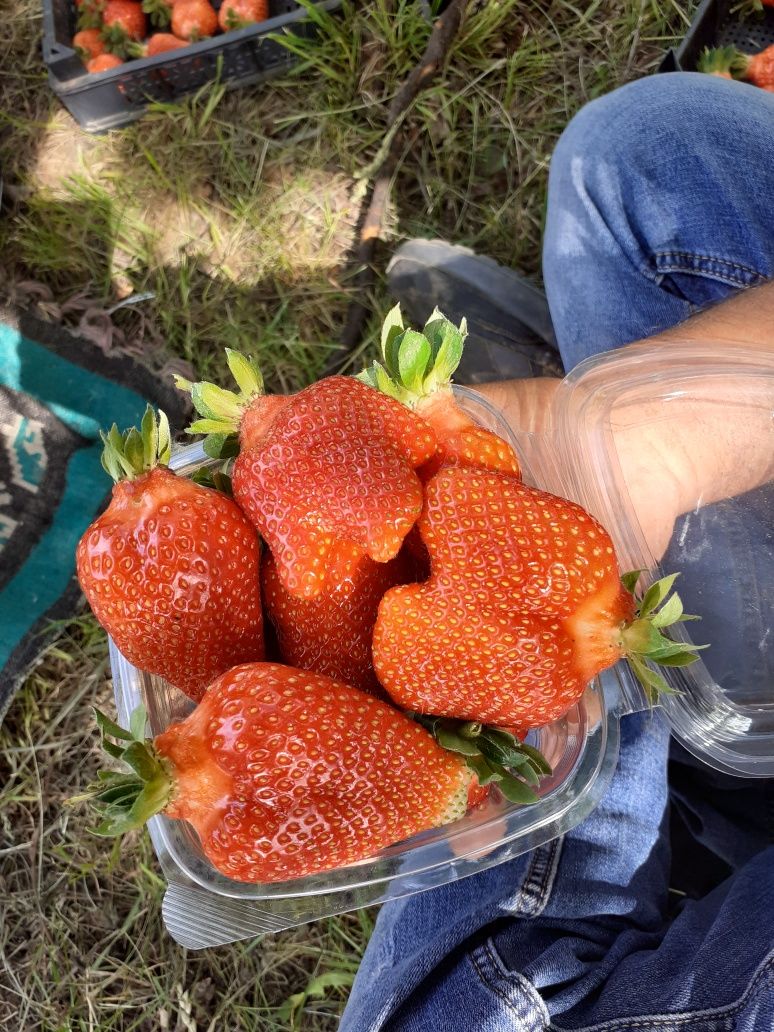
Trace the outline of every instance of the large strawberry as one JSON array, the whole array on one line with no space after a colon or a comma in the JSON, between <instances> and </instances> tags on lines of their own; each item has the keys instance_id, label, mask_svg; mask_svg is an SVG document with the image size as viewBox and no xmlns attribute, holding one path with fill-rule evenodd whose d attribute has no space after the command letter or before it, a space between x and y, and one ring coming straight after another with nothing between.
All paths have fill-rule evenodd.
<instances>
[{"instance_id":1,"label":"large strawberry","mask_svg":"<svg viewBox=\"0 0 774 1032\"><path fill-rule=\"evenodd\" d=\"M430 555L431 575L424 584L397 587L388 592L380 605L373 641L374 666L380 681L399 705L421 712L493 724L525 728L541 726L567 713L596 674L626 656L640 679L653 691L668 687L650 664L683 665L695 659L694 647L671 641L659 630L683 617L678 596L665 601L675 577L654 584L638 607L630 577L622 584L611 540L601 525L578 505L527 486L507 475L448 465L426 485L426 503L418 528Z\"/></svg>"},{"instance_id":2,"label":"large strawberry","mask_svg":"<svg viewBox=\"0 0 774 1032\"><path fill-rule=\"evenodd\" d=\"M218 13L218 21L221 29L225 32L239 29L251 24L269 19L269 5L268 0L223 0Z\"/></svg>"},{"instance_id":3,"label":"large strawberry","mask_svg":"<svg viewBox=\"0 0 774 1032\"><path fill-rule=\"evenodd\" d=\"M197 411L204 417L191 425L190 432L212 435L204 447L218 453L238 429L240 450L233 469L234 497L269 545L285 588L299 597L313 597L324 588L328 558L335 545L352 542L378 563L394 558L422 509L422 485L414 470L436 452L436 437L426 422L393 399L351 377L330 377L288 397L264 396L261 376L254 364L233 352L227 352L229 365L241 390L238 395L206 383L191 384L178 379L178 385L190 391Z\"/></svg>"},{"instance_id":4,"label":"large strawberry","mask_svg":"<svg viewBox=\"0 0 774 1032\"><path fill-rule=\"evenodd\" d=\"M115 426L104 438L103 466L116 482L109 507L87 528L76 550L78 579L96 617L126 658L135 665L162 677L196 701L214 678L236 663L264 658L262 614L259 585L259 543L255 531L233 501L221 494L177 476L167 468L171 450L168 422L162 412L157 422L149 406L139 434L134 428L121 435Z\"/></svg>"},{"instance_id":5,"label":"large strawberry","mask_svg":"<svg viewBox=\"0 0 774 1032\"><path fill-rule=\"evenodd\" d=\"M121 748L108 743L108 751L131 765L136 775L105 775L94 792L104 815L98 833L114 836L139 826L155 813L189 821L198 833L204 853L216 869L232 879L247 882L279 882L358 862L401 839L459 818L482 794L463 758L439 747L427 731L383 702L326 677L271 663L239 665L214 681L193 713L152 740L143 740L144 713L133 715L131 734L98 713L103 735L129 743Z\"/></svg>"},{"instance_id":6,"label":"large strawberry","mask_svg":"<svg viewBox=\"0 0 774 1032\"><path fill-rule=\"evenodd\" d=\"M377 563L355 545L345 541L329 553L323 589L313 598L298 598L285 588L278 574L276 562L268 550L264 553L261 572L266 612L275 628L282 660L288 664L324 675L369 692L383 694L373 670L371 643L379 602L390 587L417 579L416 564L404 549L396 558L386 563Z\"/></svg>"},{"instance_id":7,"label":"large strawberry","mask_svg":"<svg viewBox=\"0 0 774 1032\"><path fill-rule=\"evenodd\" d=\"M391 310L383 325L381 339L382 363L375 362L359 378L402 402L427 420L435 431L439 446L436 455L422 467L420 474L426 482L443 464L450 463L504 471L518 476L520 472L518 459L510 445L495 434L477 425L456 403L451 384L451 378L461 360L467 331L465 320L457 327L435 309L421 333L404 326L399 304Z\"/></svg>"},{"instance_id":8,"label":"large strawberry","mask_svg":"<svg viewBox=\"0 0 774 1032\"><path fill-rule=\"evenodd\" d=\"M192 42L196 42L213 35L218 29L217 13L210 3L205 0L177 0L172 7L171 18L171 25L172 33L179 38Z\"/></svg>"}]
</instances>

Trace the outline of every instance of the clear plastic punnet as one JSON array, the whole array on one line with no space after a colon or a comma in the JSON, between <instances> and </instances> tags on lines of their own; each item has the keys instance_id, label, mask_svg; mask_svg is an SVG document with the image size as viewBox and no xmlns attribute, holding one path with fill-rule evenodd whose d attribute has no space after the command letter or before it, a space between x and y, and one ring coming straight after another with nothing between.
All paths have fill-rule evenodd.
<instances>
[{"instance_id":1,"label":"clear plastic punnet","mask_svg":"<svg viewBox=\"0 0 774 1032\"><path fill-rule=\"evenodd\" d=\"M582 698L564 718L531 734L530 741L544 753L554 773L540 784L538 804L524 807L508 802L494 790L487 801L457 822L398 843L367 860L333 871L284 883L248 884L224 878L206 859L191 826L159 815L149 822L150 833L168 884L162 910L168 932L182 945L196 949L284 929L327 916L433 888L499 864L566 832L592 812L609 783L617 760L620 717L648 704L623 662L590 684ZM649 434L658 419L660 437L680 446L680 428L695 418L709 441L720 441L729 419L735 421L735 441L750 433L750 454L761 455L760 434L771 434L774 405L774 358L735 345L718 361L716 349L676 344L667 350L643 347L586 361L559 385L547 429L538 434L507 425L500 413L473 389L455 388L459 404L478 422L510 442L521 459L525 481L579 502L600 520L614 538L622 570L642 569L644 584L664 573L636 521L617 451L628 435ZM698 663L665 673L674 692L661 702L676 736L694 754L717 769L748 776L774 776L774 684L719 680L708 656ZM110 642L110 655L119 720L125 723L138 703L145 702L152 735L189 713L194 704L181 693L130 665ZM705 512L733 529L753 497L760 517L760 491L770 495L768 549L774 562L772 535L774 447L768 448L768 459L743 478L729 476L729 483L749 483L749 490L720 504L697 496L676 521L671 539L702 548L689 519ZM209 462L199 443L178 450L170 466L187 475ZM700 643L706 642L704 620L680 625ZM674 560L684 553L668 545L669 572L684 572ZM686 577L694 557L685 554ZM757 614L769 627L772 614Z\"/></svg>"}]
</instances>

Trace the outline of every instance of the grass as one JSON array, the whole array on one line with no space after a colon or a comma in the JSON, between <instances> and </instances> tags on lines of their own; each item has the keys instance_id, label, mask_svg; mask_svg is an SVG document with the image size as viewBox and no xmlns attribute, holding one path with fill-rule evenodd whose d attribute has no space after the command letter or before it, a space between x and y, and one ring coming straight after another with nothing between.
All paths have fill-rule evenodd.
<instances>
[{"instance_id":1,"label":"grass","mask_svg":"<svg viewBox=\"0 0 774 1032\"><path fill-rule=\"evenodd\" d=\"M301 51L297 72L270 85L229 93L218 84L178 104L161 107L123 132L93 139L77 131L48 89L39 56L39 0L12 0L0 27L0 160L9 204L0 222L0 294L76 326L88 310L101 312L114 337L159 366L172 354L207 375L219 375L224 344L256 353L271 384L289 390L315 378L341 329L352 286L346 263L366 173L384 144L388 101L421 52L429 29L410 0L345 1L341 19L322 19L320 42ZM165 934L159 917L163 883L146 836L134 836L120 854L87 834L88 816L63 804L86 784L97 765L89 706L111 706L104 638L89 617L71 622L26 682L0 730L0 877L6 907L0 933L0 1031L99 1032L106 1030L333 1030L374 918L369 912L324 921L284 934L195 954L177 947ZM602 0L579 6L567 0L491 0L474 4L443 76L416 100L403 125L406 144L396 178L381 261L402 237L444 235L537 276L549 157L560 131L582 103L652 69L691 14L675 1ZM373 315L362 347L368 348L389 299L380 282L370 298Z\"/></svg>"}]
</instances>

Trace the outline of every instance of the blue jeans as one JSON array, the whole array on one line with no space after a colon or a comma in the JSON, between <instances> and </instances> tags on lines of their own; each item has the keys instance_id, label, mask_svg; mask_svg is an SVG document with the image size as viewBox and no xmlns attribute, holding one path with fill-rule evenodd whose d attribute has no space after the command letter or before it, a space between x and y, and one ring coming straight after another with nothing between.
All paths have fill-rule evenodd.
<instances>
[{"instance_id":1,"label":"blue jeans","mask_svg":"<svg viewBox=\"0 0 774 1032\"><path fill-rule=\"evenodd\" d=\"M764 1032L774 1031L774 799L771 782L751 783L704 769L673 744L670 767L670 733L657 712L624 717L619 765L610 788L591 817L564 836L520 858L460 882L383 905L343 1019L340 1032L536 1032L543 1029L606 1032ZM552 159L543 271L558 341L567 369L588 355L657 333L732 292L774 277L774 96L741 84L705 76L680 74L641 80L588 105L565 130ZM677 873L684 875L686 898L671 893Z\"/></svg>"}]
</instances>

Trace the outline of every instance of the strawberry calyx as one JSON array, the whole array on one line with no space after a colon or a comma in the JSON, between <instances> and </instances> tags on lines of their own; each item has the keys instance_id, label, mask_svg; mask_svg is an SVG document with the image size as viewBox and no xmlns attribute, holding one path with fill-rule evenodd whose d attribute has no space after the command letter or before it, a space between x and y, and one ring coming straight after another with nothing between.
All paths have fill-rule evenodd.
<instances>
[{"instance_id":1,"label":"strawberry calyx","mask_svg":"<svg viewBox=\"0 0 774 1032\"><path fill-rule=\"evenodd\" d=\"M119 57L125 59L131 56L131 46L134 41L127 31L119 24L103 24L102 33L102 38L106 51Z\"/></svg>"},{"instance_id":2,"label":"strawberry calyx","mask_svg":"<svg viewBox=\"0 0 774 1032\"><path fill-rule=\"evenodd\" d=\"M144 13L148 15L150 21L153 26L159 29L166 29L169 25L171 21L171 4L165 0L142 0L142 8Z\"/></svg>"},{"instance_id":3,"label":"strawberry calyx","mask_svg":"<svg viewBox=\"0 0 774 1032\"><path fill-rule=\"evenodd\" d=\"M537 803L540 799L535 789L544 777L551 775L552 769L540 751L519 740L516 736L505 729L474 722L409 713L412 718L432 734L440 746L461 756L476 775L479 783L482 787L494 784L508 801L526 805Z\"/></svg>"},{"instance_id":4,"label":"strawberry calyx","mask_svg":"<svg viewBox=\"0 0 774 1032\"><path fill-rule=\"evenodd\" d=\"M636 603L634 618L619 629L617 643L643 688L650 703L654 704L661 694L675 694L673 690L654 666L679 667L690 665L699 659L696 653L709 646L675 641L664 634L663 630L678 623L701 618L684 613L682 600L672 589L678 574L671 574L656 581L648 587L643 595L637 594L636 585L643 571L636 570L623 575L621 579L623 586L633 597Z\"/></svg>"},{"instance_id":5,"label":"strawberry calyx","mask_svg":"<svg viewBox=\"0 0 774 1032\"><path fill-rule=\"evenodd\" d=\"M225 27L226 31L233 31L244 28L254 23L254 22L249 19L239 16L231 7L227 11L225 18Z\"/></svg>"},{"instance_id":6,"label":"strawberry calyx","mask_svg":"<svg viewBox=\"0 0 774 1032\"><path fill-rule=\"evenodd\" d=\"M730 45L718 48L704 48L697 64L697 70L702 72L727 78L744 79L748 71L750 63L750 56Z\"/></svg>"},{"instance_id":7,"label":"strawberry calyx","mask_svg":"<svg viewBox=\"0 0 774 1032\"><path fill-rule=\"evenodd\" d=\"M707 74L730 76L732 63L736 60L737 51L732 45L719 48L713 48L705 47L701 54L697 63L697 70Z\"/></svg>"},{"instance_id":8,"label":"strawberry calyx","mask_svg":"<svg viewBox=\"0 0 774 1032\"><path fill-rule=\"evenodd\" d=\"M167 417L162 410L157 415L149 404L144 413L139 432L134 426L121 433L115 423L107 433L100 432L104 447L101 459L103 468L115 482L134 479L160 466L167 466L171 456L171 435Z\"/></svg>"},{"instance_id":9,"label":"strawberry calyx","mask_svg":"<svg viewBox=\"0 0 774 1032\"><path fill-rule=\"evenodd\" d=\"M192 475L191 480L198 485L204 487L217 491L229 498L233 499L233 489L232 480L227 471L230 463L226 462L219 468L201 467Z\"/></svg>"},{"instance_id":10,"label":"strawberry calyx","mask_svg":"<svg viewBox=\"0 0 774 1032\"><path fill-rule=\"evenodd\" d=\"M166 808L173 795L174 782L169 768L157 752L152 741L145 738L146 708L141 705L131 713L129 730L124 729L99 710L94 709L95 719L100 730L102 747L109 755L125 764L132 772L100 771L96 782L89 787L86 793L70 800L71 804L88 800L103 818L98 826L92 829L94 834L105 837L114 837L143 826L148 819Z\"/></svg>"},{"instance_id":11,"label":"strawberry calyx","mask_svg":"<svg viewBox=\"0 0 774 1032\"><path fill-rule=\"evenodd\" d=\"M76 27L78 31L82 31L90 29L101 29L103 24L102 17L102 6L85 4L80 7L76 23Z\"/></svg>"},{"instance_id":12,"label":"strawberry calyx","mask_svg":"<svg viewBox=\"0 0 774 1032\"><path fill-rule=\"evenodd\" d=\"M399 304L388 313L382 328L381 337L382 362L376 361L359 375L358 379L394 398L413 409L421 408L428 398L439 393L451 394L451 379L461 360L467 332L466 319L456 326L436 307L421 332L405 327Z\"/></svg>"},{"instance_id":13,"label":"strawberry calyx","mask_svg":"<svg viewBox=\"0 0 774 1032\"><path fill-rule=\"evenodd\" d=\"M147 44L140 42L130 40L126 42L124 48L127 59L140 59L147 56Z\"/></svg>"},{"instance_id":14,"label":"strawberry calyx","mask_svg":"<svg viewBox=\"0 0 774 1032\"><path fill-rule=\"evenodd\" d=\"M179 376L175 376L175 383L178 388L190 394L195 409L201 418L193 422L186 432L193 435L204 434L205 438L203 445L205 453L212 458L224 458L236 455L238 451L238 433L244 412L255 399L264 395L264 381L257 363L233 350L226 348L227 364L239 388L237 392L228 390L206 381L194 383Z\"/></svg>"}]
</instances>

